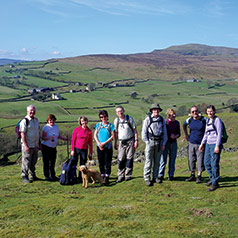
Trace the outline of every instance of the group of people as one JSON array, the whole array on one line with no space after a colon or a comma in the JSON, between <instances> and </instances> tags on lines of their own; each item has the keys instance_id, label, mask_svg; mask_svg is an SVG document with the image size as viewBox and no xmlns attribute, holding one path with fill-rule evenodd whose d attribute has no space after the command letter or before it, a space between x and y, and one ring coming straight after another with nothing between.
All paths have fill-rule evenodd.
<instances>
[{"instance_id":1,"label":"group of people","mask_svg":"<svg viewBox=\"0 0 238 238\"><path fill-rule=\"evenodd\" d=\"M111 167L113 152L113 138L114 140L114 149L118 151L118 161L117 182L127 181L132 178L134 153L138 146L138 133L134 119L130 116L126 114L123 106L117 106L115 110L116 116L113 124L109 122L108 112L105 110L100 110L98 115L100 121L95 126L94 136L91 130L87 125L88 121L87 117L82 116L78 119L79 127L75 128L72 135L71 148L71 157L76 164L87 165L87 159L91 160L93 153L93 136L97 144L97 154L100 172L105 185L108 185L111 172ZM211 179L205 185L210 186L208 191L213 191L219 187L218 181L220 174L219 167L220 155L222 148L221 138L222 134L222 120L215 115L216 111L214 105L209 105L206 112L209 118L202 117L196 106L192 106L190 112L191 116L184 121L183 128L184 132L189 144L188 154L189 168L191 172L191 176L186 181L195 181L200 184L202 180L202 172L206 169ZM144 181L147 186L151 186L155 183L163 183L167 161L167 157L169 157L168 168L168 180L174 180L175 164L177 153L177 140L181 135L180 128L180 124L176 119L176 114L175 110L171 108L167 110L167 118L165 119L159 114L162 110L159 104L152 104L149 113L143 122L141 137L145 145ZM19 129L21 133L22 149L22 178L24 183L30 183L37 179L35 172L35 167L38 155L38 150L41 146L43 161L43 170L46 181L58 180L55 174L56 148L58 139L68 140L68 137L62 137L59 133L59 128L55 123L56 119L55 115L51 114L47 116L47 124L43 127L41 135L38 119L35 117L36 109L34 105L27 106L27 114L25 118L21 120ZM195 175L196 167L198 171L197 179Z\"/></svg>"}]
</instances>

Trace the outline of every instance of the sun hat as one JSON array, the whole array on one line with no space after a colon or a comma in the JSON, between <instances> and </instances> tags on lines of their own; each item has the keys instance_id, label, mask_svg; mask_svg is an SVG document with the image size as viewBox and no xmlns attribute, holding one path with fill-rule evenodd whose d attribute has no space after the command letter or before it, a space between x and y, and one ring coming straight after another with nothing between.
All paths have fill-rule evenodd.
<instances>
[{"instance_id":1,"label":"sun hat","mask_svg":"<svg viewBox=\"0 0 238 238\"><path fill-rule=\"evenodd\" d=\"M161 112L163 110L160 106L159 104L152 104L150 108L150 112L152 112L153 109L159 109Z\"/></svg>"}]
</instances>

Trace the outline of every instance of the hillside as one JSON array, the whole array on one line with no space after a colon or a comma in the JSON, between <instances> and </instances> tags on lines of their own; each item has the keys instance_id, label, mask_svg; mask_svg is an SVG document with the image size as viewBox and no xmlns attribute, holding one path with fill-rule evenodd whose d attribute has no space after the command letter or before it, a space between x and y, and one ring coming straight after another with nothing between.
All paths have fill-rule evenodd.
<instances>
[{"instance_id":1,"label":"hillside","mask_svg":"<svg viewBox=\"0 0 238 238\"><path fill-rule=\"evenodd\" d=\"M5 59L1 58L0 61L0 65L15 64L15 63L24 62L22 60L10 59Z\"/></svg>"},{"instance_id":2,"label":"hillside","mask_svg":"<svg viewBox=\"0 0 238 238\"><path fill-rule=\"evenodd\" d=\"M129 75L132 77L151 78L159 78L165 80L174 80L194 78L217 79L238 78L238 69L237 65L238 61L238 49L223 47L217 47L195 44L186 44L188 45L173 46L163 50L155 50L149 53L144 53L121 55L108 55L104 54L100 55L90 55L60 59L59 62L83 65L89 67L96 67L107 70L111 70L111 71Z\"/></svg>"}]
</instances>

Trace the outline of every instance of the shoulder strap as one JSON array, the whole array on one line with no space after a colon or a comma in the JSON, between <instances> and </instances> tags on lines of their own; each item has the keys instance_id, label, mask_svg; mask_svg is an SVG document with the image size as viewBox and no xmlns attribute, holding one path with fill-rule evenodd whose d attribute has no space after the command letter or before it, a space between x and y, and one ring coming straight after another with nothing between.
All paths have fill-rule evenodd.
<instances>
[{"instance_id":1,"label":"shoulder strap","mask_svg":"<svg viewBox=\"0 0 238 238\"><path fill-rule=\"evenodd\" d=\"M132 124L131 126L129 115L126 115L125 117L128 125L134 134L134 130Z\"/></svg>"},{"instance_id":2,"label":"shoulder strap","mask_svg":"<svg viewBox=\"0 0 238 238\"><path fill-rule=\"evenodd\" d=\"M148 130L152 123L158 123L158 125L161 121L162 127L162 131L161 136L163 136L163 134L164 128L163 130L164 126L164 121L163 117L159 115L159 119L161 120L155 121L154 122L151 115L149 115L150 123L148 126L147 133L149 133ZM152 136L155 136L152 129L151 128Z\"/></svg>"},{"instance_id":3,"label":"shoulder strap","mask_svg":"<svg viewBox=\"0 0 238 238\"><path fill-rule=\"evenodd\" d=\"M211 123L209 123L209 118L206 123L207 126L212 125L212 126L216 133L217 135L217 130L215 125L215 121L217 117L215 116L214 116Z\"/></svg>"},{"instance_id":4,"label":"shoulder strap","mask_svg":"<svg viewBox=\"0 0 238 238\"><path fill-rule=\"evenodd\" d=\"M117 115L116 122L116 131L118 132L119 123L120 121L118 116Z\"/></svg>"},{"instance_id":5,"label":"shoulder strap","mask_svg":"<svg viewBox=\"0 0 238 238\"><path fill-rule=\"evenodd\" d=\"M99 122L99 126L98 127L96 136L98 136L98 134L101 128L102 122Z\"/></svg>"},{"instance_id":6,"label":"shoulder strap","mask_svg":"<svg viewBox=\"0 0 238 238\"><path fill-rule=\"evenodd\" d=\"M108 131L111 136L111 129L110 126L112 124L108 122L107 126L104 127L108 130ZM102 121L101 123L100 121L99 126L97 130L97 136L99 132L102 127Z\"/></svg>"},{"instance_id":7,"label":"shoulder strap","mask_svg":"<svg viewBox=\"0 0 238 238\"><path fill-rule=\"evenodd\" d=\"M26 122L26 126L30 125L29 124L29 119L25 117Z\"/></svg>"},{"instance_id":8,"label":"shoulder strap","mask_svg":"<svg viewBox=\"0 0 238 238\"><path fill-rule=\"evenodd\" d=\"M193 118L192 116L188 118L188 126L190 124Z\"/></svg>"}]
</instances>

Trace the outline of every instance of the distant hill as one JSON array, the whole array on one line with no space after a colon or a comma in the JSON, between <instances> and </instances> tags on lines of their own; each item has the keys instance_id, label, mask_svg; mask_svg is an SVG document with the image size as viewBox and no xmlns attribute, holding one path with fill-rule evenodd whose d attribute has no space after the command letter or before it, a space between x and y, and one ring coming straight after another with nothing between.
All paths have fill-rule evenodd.
<instances>
[{"instance_id":1,"label":"distant hill","mask_svg":"<svg viewBox=\"0 0 238 238\"><path fill-rule=\"evenodd\" d=\"M14 64L15 63L24 62L26 61L13 59L7 59L3 58L1 59L0 60L0 65Z\"/></svg>"},{"instance_id":2,"label":"distant hill","mask_svg":"<svg viewBox=\"0 0 238 238\"><path fill-rule=\"evenodd\" d=\"M96 67L113 71L118 73L130 75L132 77L139 77L146 78L144 77L158 78L170 80L175 80L183 78L187 79L192 78L219 79L234 78L238 78L238 48L219 47L196 44L185 44L187 45L174 46L161 50L157 50L147 53L143 53L119 55L112 54L90 55L75 57L60 59L58 60L61 62L83 65L94 68Z\"/></svg>"}]
</instances>

